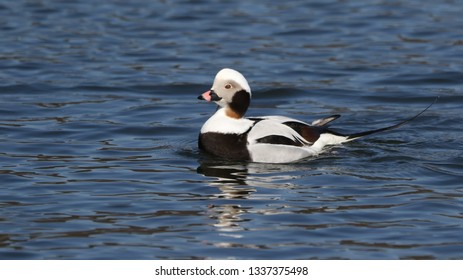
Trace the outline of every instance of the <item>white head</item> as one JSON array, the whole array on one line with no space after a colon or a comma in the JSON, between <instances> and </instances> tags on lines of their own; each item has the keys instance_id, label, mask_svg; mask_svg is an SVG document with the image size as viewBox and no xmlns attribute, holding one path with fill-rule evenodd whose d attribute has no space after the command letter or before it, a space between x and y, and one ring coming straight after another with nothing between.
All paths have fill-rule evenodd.
<instances>
[{"instance_id":1,"label":"white head","mask_svg":"<svg viewBox=\"0 0 463 280\"><path fill-rule=\"evenodd\" d=\"M235 70L227 68L224 68L216 74L211 90L207 91L198 97L207 101L213 101L220 106L228 109L237 116L242 117L246 111L249 105L251 97L251 90L249 84L242 74Z\"/></svg>"}]
</instances>

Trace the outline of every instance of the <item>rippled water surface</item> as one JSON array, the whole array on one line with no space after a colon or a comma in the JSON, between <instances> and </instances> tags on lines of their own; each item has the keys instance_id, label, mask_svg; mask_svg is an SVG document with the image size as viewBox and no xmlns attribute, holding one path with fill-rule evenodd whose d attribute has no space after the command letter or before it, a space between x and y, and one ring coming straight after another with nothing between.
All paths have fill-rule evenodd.
<instances>
[{"instance_id":1,"label":"rippled water surface","mask_svg":"<svg viewBox=\"0 0 463 280\"><path fill-rule=\"evenodd\" d=\"M20 1L0 2L0 259L423 259L463 259L463 95L463 4L459 1L241 1ZM253 103L248 115L284 115L309 121L333 114L343 114L333 127L345 132L355 132L389 125L419 112L440 95L439 101L421 117L395 131L379 134L334 148L317 157L290 164L256 164L226 161L204 155L198 151L196 141L201 124L215 111L215 106L198 101L195 97L209 88L216 72L223 67L232 67L244 73L253 88Z\"/></svg>"}]
</instances>

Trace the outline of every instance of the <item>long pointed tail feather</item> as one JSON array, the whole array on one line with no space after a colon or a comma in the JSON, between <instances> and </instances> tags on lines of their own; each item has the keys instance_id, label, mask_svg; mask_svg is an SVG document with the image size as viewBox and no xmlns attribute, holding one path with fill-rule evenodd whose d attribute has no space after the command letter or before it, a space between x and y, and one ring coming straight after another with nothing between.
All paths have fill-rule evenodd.
<instances>
[{"instance_id":1,"label":"long pointed tail feather","mask_svg":"<svg viewBox=\"0 0 463 280\"><path fill-rule=\"evenodd\" d=\"M416 115L410 118L391 126L381 128L357 133L349 134L344 134L334 133L340 136L344 136L347 137L345 141L346 142L354 140L358 138L380 132L391 130L399 127L415 119L421 115L426 111L433 105L436 103L439 98L439 96L438 95L430 105L429 105L423 110Z\"/></svg>"}]
</instances>

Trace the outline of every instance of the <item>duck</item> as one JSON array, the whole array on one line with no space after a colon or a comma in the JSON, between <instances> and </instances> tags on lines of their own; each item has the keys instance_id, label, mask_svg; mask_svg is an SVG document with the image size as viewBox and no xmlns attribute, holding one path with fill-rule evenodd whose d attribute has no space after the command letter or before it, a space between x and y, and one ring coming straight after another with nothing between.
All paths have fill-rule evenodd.
<instances>
[{"instance_id":1,"label":"duck","mask_svg":"<svg viewBox=\"0 0 463 280\"><path fill-rule=\"evenodd\" d=\"M275 115L256 117L244 117L251 103L252 92L249 84L244 76L236 70L228 68L223 68L216 74L211 88L198 96L198 99L217 104L217 110L201 127L198 139L198 148L204 152L223 159L241 161L267 163L287 163L299 161L306 158L316 156L325 150L327 146L339 145L372 134L397 128L416 118L427 110L437 99L425 109L418 114L410 118L393 125L372 130L348 134L337 132L329 127L332 122L340 117L340 115L332 115L309 123L289 117Z\"/></svg>"}]
</instances>

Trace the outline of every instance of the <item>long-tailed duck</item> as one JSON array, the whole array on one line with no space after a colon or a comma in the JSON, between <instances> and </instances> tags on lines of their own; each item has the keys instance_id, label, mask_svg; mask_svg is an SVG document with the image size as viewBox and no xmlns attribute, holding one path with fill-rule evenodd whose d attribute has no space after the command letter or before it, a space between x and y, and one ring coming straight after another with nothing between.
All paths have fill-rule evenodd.
<instances>
[{"instance_id":1,"label":"long-tailed duck","mask_svg":"<svg viewBox=\"0 0 463 280\"><path fill-rule=\"evenodd\" d=\"M254 162L283 163L296 161L320 153L325 146L339 144L351 141L360 137L396 128L416 118L428 109L435 101L416 116L391 126L352 134L342 134L328 128L329 123L337 119L341 115L333 115L329 117L317 120L309 124L305 122L282 116L270 116L243 118L251 102L251 89L245 77L236 70L226 68L219 71L214 80L212 88L200 95L198 99L214 102L219 105L219 109L203 125L199 135L198 144L200 149L216 156L234 160L245 160Z\"/></svg>"}]
</instances>

